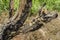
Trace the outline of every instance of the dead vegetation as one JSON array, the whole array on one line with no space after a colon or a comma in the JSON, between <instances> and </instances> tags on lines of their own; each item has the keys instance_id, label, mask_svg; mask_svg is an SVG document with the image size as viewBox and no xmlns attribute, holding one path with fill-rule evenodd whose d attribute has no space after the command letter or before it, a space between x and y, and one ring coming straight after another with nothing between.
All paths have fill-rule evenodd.
<instances>
[{"instance_id":1,"label":"dead vegetation","mask_svg":"<svg viewBox=\"0 0 60 40\"><path fill-rule=\"evenodd\" d=\"M58 14L56 12L55 13L48 12L48 14L46 14L44 11L42 11L42 9L46 5L46 3L43 4L40 10L38 11L38 14L37 17L34 17L32 18L31 16L31 20L30 17L27 19L28 16L29 15L29 12L32 5L32 0L21 0L19 1L19 8L17 12L14 16L12 16L13 14L12 13L14 13L14 11L12 9L14 9L14 7L12 6L13 4L12 5L10 4L11 7L10 7L10 11L9 14L7 15L7 17L5 16L6 18L4 18L2 13L3 20L4 22L1 22L0 27L1 30L0 30L0 40L51 40L51 38L55 38L55 37L53 37L54 35L52 37L50 36L51 35L50 32L54 31L55 29L53 29L52 30L50 28L52 28L52 27L55 28L55 24L53 24L53 22L52 21L53 21L53 19L54 19L58 17ZM30 20L31 22L28 23L27 20ZM52 26L51 25L53 24L54 25L54 27ZM59 33L55 34L58 35ZM10 1L10 3L13 1ZM9 18L8 18L8 15L9 15ZM11 15L9 15L10 13ZM6 18L8 18L7 20ZM4 19L6 19L6 21ZM49 28L49 26L51 27ZM52 23L52 24L49 23ZM33 19L33 18L35 18ZM41 19L41 18L43 18ZM44 19L42 20L42 19ZM52 39L52 40L54 40ZM26 20L27 19L27 20ZM52 20L52 21L51 21ZM57 36L58 37L58 36ZM51 38L50 37L51 37Z\"/></svg>"}]
</instances>

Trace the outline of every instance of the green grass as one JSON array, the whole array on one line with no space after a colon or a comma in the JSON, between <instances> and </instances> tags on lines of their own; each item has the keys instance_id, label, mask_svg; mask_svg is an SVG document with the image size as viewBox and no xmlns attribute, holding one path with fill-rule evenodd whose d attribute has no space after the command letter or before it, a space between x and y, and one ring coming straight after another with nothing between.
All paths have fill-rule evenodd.
<instances>
[{"instance_id":1,"label":"green grass","mask_svg":"<svg viewBox=\"0 0 60 40\"><path fill-rule=\"evenodd\" d=\"M46 2L46 4L45 8L47 8L49 10L55 10L60 11L60 0L33 0L32 2L33 4L31 10L32 13L36 13L44 2Z\"/></svg>"},{"instance_id":2,"label":"green grass","mask_svg":"<svg viewBox=\"0 0 60 40\"><path fill-rule=\"evenodd\" d=\"M60 11L60 0L32 0L32 4L31 13L37 13L43 3L46 2L47 3L45 7L46 8L50 10L56 10ZM9 10L9 0L0 0L0 13L3 11ZM20 0L14 0L14 9L17 10L18 9L19 1Z\"/></svg>"}]
</instances>

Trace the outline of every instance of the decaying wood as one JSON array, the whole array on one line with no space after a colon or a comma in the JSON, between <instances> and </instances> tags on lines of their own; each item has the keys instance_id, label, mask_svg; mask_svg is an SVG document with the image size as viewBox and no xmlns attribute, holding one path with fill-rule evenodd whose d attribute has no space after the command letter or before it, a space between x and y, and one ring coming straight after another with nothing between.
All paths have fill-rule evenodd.
<instances>
[{"instance_id":1,"label":"decaying wood","mask_svg":"<svg viewBox=\"0 0 60 40\"><path fill-rule=\"evenodd\" d=\"M0 35L0 39L3 40L10 40L10 37L12 37L11 32L15 32L15 34L17 30L18 32L19 27L21 27L25 21L29 13L31 6L30 4L32 4L32 0L20 0L20 5L19 3L20 6L18 11L14 16L9 19L7 23L4 24L0 27L2 27L0 33L1 31ZM18 16L17 17L17 15L18 15Z\"/></svg>"},{"instance_id":2,"label":"decaying wood","mask_svg":"<svg viewBox=\"0 0 60 40\"><path fill-rule=\"evenodd\" d=\"M44 6L45 8L46 4L47 3L43 3L43 4L40 10L39 11L39 16L43 15L42 14L41 12Z\"/></svg>"},{"instance_id":3,"label":"decaying wood","mask_svg":"<svg viewBox=\"0 0 60 40\"><path fill-rule=\"evenodd\" d=\"M22 25L23 27L23 25L29 14L30 9L32 5L32 0L19 0L19 7L18 12L5 23L0 25L1 28L0 33L0 40L9 40L19 33L19 29ZM35 19L33 19L37 21L33 21L31 26L28 27L27 25L27 27L22 29L22 33L27 33L25 32L33 31L40 28L43 24L44 23L39 22L42 20L40 19L41 15L40 17L41 14L38 15L40 16ZM42 9L45 5L45 4L41 7L40 12L40 14ZM42 14L42 16L43 16L43 15ZM44 17L45 17L45 16L44 15Z\"/></svg>"},{"instance_id":4,"label":"decaying wood","mask_svg":"<svg viewBox=\"0 0 60 40\"><path fill-rule=\"evenodd\" d=\"M57 12L53 11L55 12L49 12L45 13L43 10L41 17L40 15L42 21L45 22L49 22L53 19L57 18L58 16Z\"/></svg>"},{"instance_id":5,"label":"decaying wood","mask_svg":"<svg viewBox=\"0 0 60 40\"><path fill-rule=\"evenodd\" d=\"M9 5L9 18L13 16L14 12L14 0L10 0Z\"/></svg>"},{"instance_id":6,"label":"decaying wood","mask_svg":"<svg viewBox=\"0 0 60 40\"><path fill-rule=\"evenodd\" d=\"M40 20L36 19L33 20L37 20L31 23L33 25L29 25L25 26L24 27L21 32L23 33L27 33L28 32L37 30L43 26L43 24ZM26 24L25 23L25 25L26 25Z\"/></svg>"},{"instance_id":7,"label":"decaying wood","mask_svg":"<svg viewBox=\"0 0 60 40\"><path fill-rule=\"evenodd\" d=\"M37 29L38 29L44 25L44 22L45 21L46 24L47 23L53 19L57 18L58 16L59 15L55 12L53 12L55 13L51 12L47 14L45 12L46 15L44 17L44 13L41 13L41 12L43 8L46 4L47 3L44 3L39 11L39 16L37 18L33 19L34 20L30 23L31 25L24 24L27 26L23 28L21 32L26 33L32 30L33 31ZM45 20L43 21L41 21L43 20L40 18L44 18L42 19Z\"/></svg>"},{"instance_id":8,"label":"decaying wood","mask_svg":"<svg viewBox=\"0 0 60 40\"><path fill-rule=\"evenodd\" d=\"M39 16L43 22L49 22L53 19L58 17L58 16L57 12L53 11L55 12L50 12L44 13L46 12L42 11L44 6L47 4L45 3L44 3L39 11Z\"/></svg>"}]
</instances>

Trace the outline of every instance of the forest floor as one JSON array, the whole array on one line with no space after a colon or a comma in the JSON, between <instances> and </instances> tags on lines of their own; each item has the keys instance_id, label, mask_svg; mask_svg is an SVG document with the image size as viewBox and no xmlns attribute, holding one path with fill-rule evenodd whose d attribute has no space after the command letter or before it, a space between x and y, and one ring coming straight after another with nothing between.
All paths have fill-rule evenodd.
<instances>
[{"instance_id":1,"label":"forest floor","mask_svg":"<svg viewBox=\"0 0 60 40\"><path fill-rule=\"evenodd\" d=\"M47 23L44 23L44 26L43 26L37 30L33 31L34 32L29 32L25 34L21 34L21 33L17 35L14 37L12 37L14 38L10 40L60 40L60 14L58 14L58 18L55 19ZM3 13L0 17L0 23L4 23L5 22L5 18L6 20L8 16L7 14L4 15ZM28 24L33 17L31 17L27 19L26 23Z\"/></svg>"}]
</instances>

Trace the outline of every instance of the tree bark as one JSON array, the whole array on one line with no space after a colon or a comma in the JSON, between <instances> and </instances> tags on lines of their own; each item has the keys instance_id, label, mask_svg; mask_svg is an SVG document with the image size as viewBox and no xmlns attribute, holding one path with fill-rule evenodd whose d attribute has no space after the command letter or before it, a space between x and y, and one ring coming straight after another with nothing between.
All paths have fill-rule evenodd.
<instances>
[{"instance_id":1,"label":"tree bark","mask_svg":"<svg viewBox=\"0 0 60 40\"><path fill-rule=\"evenodd\" d=\"M18 11L14 16L9 19L7 23L1 25L2 28L0 32L0 39L3 40L11 40L9 39L13 38L14 35L10 33L15 32L14 34L17 34L17 32L22 25L23 27L23 24L28 16L31 6L30 4L32 4L32 0L20 0L19 3L19 7Z\"/></svg>"},{"instance_id":2,"label":"tree bark","mask_svg":"<svg viewBox=\"0 0 60 40\"><path fill-rule=\"evenodd\" d=\"M10 0L9 5L9 18L11 18L14 14L14 0Z\"/></svg>"}]
</instances>

